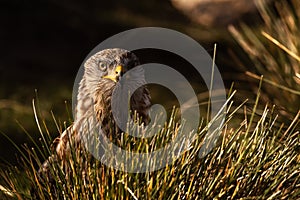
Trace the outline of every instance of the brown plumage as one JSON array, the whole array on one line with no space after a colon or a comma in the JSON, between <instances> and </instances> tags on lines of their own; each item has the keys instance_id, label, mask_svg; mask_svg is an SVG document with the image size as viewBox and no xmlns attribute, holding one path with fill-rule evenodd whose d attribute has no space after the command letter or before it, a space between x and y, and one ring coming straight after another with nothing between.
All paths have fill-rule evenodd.
<instances>
[{"instance_id":1,"label":"brown plumage","mask_svg":"<svg viewBox=\"0 0 300 200\"><path fill-rule=\"evenodd\" d=\"M126 72L128 69L137 68L131 76L133 80L129 80L134 84L136 82L145 83L142 69L138 67L139 61L137 57L132 53L126 50L120 49L107 49L97 53L89 58L84 65L84 73L79 85L76 107L74 118L74 123L64 131L60 137L56 138L53 144L54 150L55 151L44 164L40 167L39 176L44 180L51 181L51 174L50 172L51 162L59 162L63 169L65 161L69 158L71 151L70 144L73 144L75 149L80 151L84 146L82 142L83 137L89 134L89 128L86 126L100 128L106 136L115 138L120 136L121 132L119 129L112 116L111 101L113 92L122 74ZM135 91L131 97L130 102L131 111L136 111L142 119L145 124L147 124L149 120L148 111L150 107L150 97L149 92L145 86L141 86ZM122 66L122 70L118 67Z\"/></svg>"}]
</instances>

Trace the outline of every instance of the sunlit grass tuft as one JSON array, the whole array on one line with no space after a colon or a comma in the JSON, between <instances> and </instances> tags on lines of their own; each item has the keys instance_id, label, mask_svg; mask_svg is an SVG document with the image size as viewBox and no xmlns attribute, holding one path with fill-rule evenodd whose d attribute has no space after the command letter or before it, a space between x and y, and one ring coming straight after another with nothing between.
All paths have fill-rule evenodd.
<instances>
[{"instance_id":1,"label":"sunlit grass tuft","mask_svg":"<svg viewBox=\"0 0 300 200\"><path fill-rule=\"evenodd\" d=\"M5 197L15 199L30 199L32 194L39 199L211 199L215 198L220 199L228 198L233 199L241 198L252 199L274 199L285 198L296 199L300 197L300 145L299 136L300 110L286 130L279 126L274 126L278 117L273 115L273 107L266 106L261 117L256 116L255 110L259 102L259 94L252 113L247 113L246 105L242 105L238 108L231 107L232 102L228 103L226 112L227 116L225 122L221 127L222 133L215 147L210 153L200 159L198 154L203 142L208 127L204 124L199 128L198 137L183 154L180 158L164 168L153 172L139 173L129 173L109 168L96 159L92 159L88 151L72 149L72 155L66 162L68 170L64 170L58 162L52 162L50 171L52 180L38 178L37 170L43 161L50 156L52 140L47 133L47 126L36 112L37 119L41 132L41 138L34 148L25 146L19 149L24 154L20 160L23 166L20 170L12 166L7 166L0 171L1 183L1 192ZM174 114L161 132L148 141L135 146L135 151L145 151L145 144L148 149L154 149L167 141L171 141L179 126L174 120ZM238 110L244 110L245 118L239 126L232 125L231 121ZM125 135L119 145L127 146L138 141L133 137L129 137Z\"/></svg>"},{"instance_id":2,"label":"sunlit grass tuft","mask_svg":"<svg viewBox=\"0 0 300 200\"><path fill-rule=\"evenodd\" d=\"M230 26L229 30L232 34L234 38L244 50L249 58L252 60L253 66L246 66L246 68L249 72L245 73L250 77L259 80L262 74L264 78L264 83L262 89L264 93L262 98L267 102L271 102L277 106L284 117L290 118L297 113L300 106L300 34L300 2L297 0L285 1L287 0L278 0L270 4L266 4L266 0L261 1L256 1L263 23L260 28L254 29L244 24L240 24L240 26Z\"/></svg>"}]
</instances>

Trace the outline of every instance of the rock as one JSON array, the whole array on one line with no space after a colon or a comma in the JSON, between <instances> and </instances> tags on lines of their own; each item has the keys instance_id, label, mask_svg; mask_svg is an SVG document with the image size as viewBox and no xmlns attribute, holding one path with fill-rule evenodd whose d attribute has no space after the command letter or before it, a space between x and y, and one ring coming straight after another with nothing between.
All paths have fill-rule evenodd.
<instances>
[{"instance_id":1,"label":"rock","mask_svg":"<svg viewBox=\"0 0 300 200\"><path fill-rule=\"evenodd\" d=\"M174 7L181 11L189 17L194 21L200 24L208 27L225 26L233 23L245 15L256 11L255 0L171 0ZM265 0L268 1L270 0Z\"/></svg>"}]
</instances>

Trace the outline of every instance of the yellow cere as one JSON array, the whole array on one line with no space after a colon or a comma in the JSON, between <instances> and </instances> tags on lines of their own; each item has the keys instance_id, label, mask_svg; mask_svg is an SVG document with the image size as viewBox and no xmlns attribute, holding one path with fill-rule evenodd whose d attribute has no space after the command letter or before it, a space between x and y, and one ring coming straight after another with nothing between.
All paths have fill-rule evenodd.
<instances>
[{"instance_id":1,"label":"yellow cere","mask_svg":"<svg viewBox=\"0 0 300 200\"><path fill-rule=\"evenodd\" d=\"M119 74L122 70L122 66L118 65L116 68L116 72Z\"/></svg>"},{"instance_id":2,"label":"yellow cere","mask_svg":"<svg viewBox=\"0 0 300 200\"><path fill-rule=\"evenodd\" d=\"M122 66L118 65L115 70L115 73L111 74L106 75L108 76L103 76L102 78L110 79L111 80L115 82L117 82L117 76L119 76L121 74L122 70Z\"/></svg>"}]
</instances>

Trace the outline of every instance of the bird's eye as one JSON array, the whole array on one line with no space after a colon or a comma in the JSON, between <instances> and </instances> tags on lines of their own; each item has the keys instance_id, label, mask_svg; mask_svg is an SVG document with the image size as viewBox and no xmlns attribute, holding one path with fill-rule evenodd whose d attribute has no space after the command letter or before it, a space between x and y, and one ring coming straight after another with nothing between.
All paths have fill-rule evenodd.
<instances>
[{"instance_id":1,"label":"bird's eye","mask_svg":"<svg viewBox=\"0 0 300 200\"><path fill-rule=\"evenodd\" d=\"M100 62L99 64L99 68L101 71L105 71L107 67L105 63Z\"/></svg>"}]
</instances>

